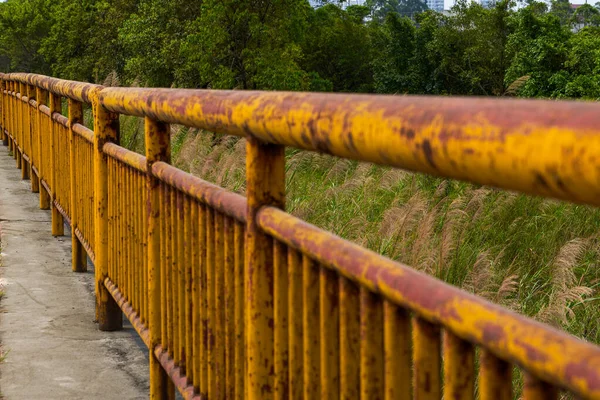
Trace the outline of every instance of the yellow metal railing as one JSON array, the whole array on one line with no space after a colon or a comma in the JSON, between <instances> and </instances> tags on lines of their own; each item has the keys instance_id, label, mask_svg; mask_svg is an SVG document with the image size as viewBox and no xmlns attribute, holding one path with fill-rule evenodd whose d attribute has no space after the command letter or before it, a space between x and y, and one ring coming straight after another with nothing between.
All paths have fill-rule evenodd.
<instances>
[{"instance_id":1,"label":"yellow metal railing","mask_svg":"<svg viewBox=\"0 0 600 400\"><path fill-rule=\"evenodd\" d=\"M559 388L582 398L600 398L600 348L509 311L330 234L286 213L284 147L288 146L582 203L600 206L600 104L514 100L153 89L110 88L30 74L1 74L2 139L13 153L24 178L31 177L33 191L40 191L40 208L52 208L52 234L63 235L63 218L72 225L73 270L84 271L86 253L95 262L97 317L101 330L120 329L124 312L150 350L151 398L169 398L176 387L185 398L258 398L473 399L477 390L480 399L512 399L513 365L524 371L524 399L557 398ZM247 197L241 197L170 166L170 123L247 138ZM145 118L145 157L124 149L118 145L120 114ZM93 132L83 125L83 103L93 105ZM68 116L61 115L61 101L68 100Z\"/></svg>"}]
</instances>

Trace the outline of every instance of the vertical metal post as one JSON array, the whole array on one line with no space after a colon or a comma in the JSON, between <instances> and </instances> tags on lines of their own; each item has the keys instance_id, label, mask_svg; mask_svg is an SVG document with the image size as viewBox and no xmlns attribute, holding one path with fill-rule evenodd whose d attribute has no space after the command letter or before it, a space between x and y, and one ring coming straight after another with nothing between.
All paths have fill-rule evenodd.
<instances>
[{"instance_id":1,"label":"vertical metal post","mask_svg":"<svg viewBox=\"0 0 600 400\"><path fill-rule=\"evenodd\" d=\"M16 167L21 170L22 166L22 161L21 154L18 147L22 147L22 143L20 139L20 133L19 135L21 125L19 108L20 104L20 100L17 94L20 94L19 83L15 81L13 83L15 95L14 100L15 105L13 119L15 127L13 134L13 145L14 155L16 162ZM16 141L16 146L14 145Z\"/></svg>"},{"instance_id":2,"label":"vertical metal post","mask_svg":"<svg viewBox=\"0 0 600 400\"><path fill-rule=\"evenodd\" d=\"M97 91L93 96L94 124L94 191L95 213L95 270L97 305L97 317L99 324L99 329L105 331L114 331L122 328L122 312L105 286L104 281L108 274L108 249L109 245L108 238L108 174L107 157L103 150L104 144L109 141L117 141L119 126L118 114L108 112L99 102Z\"/></svg>"},{"instance_id":3,"label":"vertical metal post","mask_svg":"<svg viewBox=\"0 0 600 400\"><path fill-rule=\"evenodd\" d=\"M53 93L50 93L50 125L51 157L50 168L51 182L50 186L51 192L52 227L52 236L60 236L64 235L64 223L62 214L59 211L55 204L57 196L57 180L63 177L58 177L56 171L58 162L57 157L64 157L67 155L59 154L59 149L55 139L55 130L57 130L56 124L53 121L52 117L55 112L60 113L61 111L61 97Z\"/></svg>"},{"instance_id":4,"label":"vertical metal post","mask_svg":"<svg viewBox=\"0 0 600 400\"><path fill-rule=\"evenodd\" d=\"M11 146L12 156L16 159L17 155L16 140L16 112L15 108L16 100L16 94L14 81L10 81L11 99L11 113L10 117L11 127L10 131L11 133L11 140L10 138Z\"/></svg>"},{"instance_id":5,"label":"vertical metal post","mask_svg":"<svg viewBox=\"0 0 600 400\"><path fill-rule=\"evenodd\" d=\"M146 208L147 212L148 234L148 294L150 342L149 350L150 368L150 399L167 399L169 390L168 377L155 355L154 350L161 342L161 311L160 307L162 295L161 290L161 282L160 265L160 249L161 237L160 220L161 216L160 211L160 188L158 179L152 175L152 165L157 161L170 162L170 134L169 125L145 117L145 139L147 166L147 183L148 203Z\"/></svg>"},{"instance_id":6,"label":"vertical metal post","mask_svg":"<svg viewBox=\"0 0 600 400\"><path fill-rule=\"evenodd\" d=\"M87 255L85 250L75 232L79 224L79 214L80 208L76 203L76 194L75 196L77 182L76 177L76 167L75 134L73 130L73 125L79 123L83 123L83 104L70 98L68 104L68 123L70 138L70 190L71 216L71 230L72 252L72 270L75 272L85 272L87 269Z\"/></svg>"},{"instance_id":7,"label":"vertical metal post","mask_svg":"<svg viewBox=\"0 0 600 400\"><path fill-rule=\"evenodd\" d=\"M27 107L29 118L29 133L31 148L30 155L30 169L31 189L33 193L39 193L39 177L33 170L33 166L37 164L39 174L39 159L38 155L35 150L37 146L34 145L34 141L37 141L37 136L38 132L34 132L34 127L36 126L33 121L37 117L36 112L28 102ZM36 88L32 85L27 85L28 97L30 99L37 99L36 94Z\"/></svg>"},{"instance_id":8,"label":"vertical metal post","mask_svg":"<svg viewBox=\"0 0 600 400\"><path fill-rule=\"evenodd\" d=\"M37 110L37 130L38 152L38 158L39 162L38 171L41 180L44 176L44 178L48 184L48 173L45 169L46 162L43 158L44 152L42 150L47 141L42 139L43 135L47 137L52 132L44 132L44 128L42 127L43 117L40 109L42 105L47 105L48 99L48 92L36 86ZM50 208L50 196L46 189L42 187L39 192L39 208L46 210Z\"/></svg>"},{"instance_id":9,"label":"vertical metal post","mask_svg":"<svg viewBox=\"0 0 600 400\"><path fill-rule=\"evenodd\" d=\"M0 137L2 140L4 146L8 146L8 137L6 133L6 110L5 103L6 97L4 93L5 87L5 82L3 74L0 78L0 125L1 123L0 130Z\"/></svg>"},{"instance_id":10,"label":"vertical metal post","mask_svg":"<svg viewBox=\"0 0 600 400\"><path fill-rule=\"evenodd\" d=\"M20 132L21 140L22 156L22 160L21 179L25 180L29 179L30 173L30 162L27 162L23 156L23 155L27 154L30 158L32 155L25 153L30 150L27 148L27 144L26 135L29 136L29 125L28 102L23 101L26 96L28 101L28 85L21 82L19 86L21 94L21 98L19 104L20 113L19 115L21 128Z\"/></svg>"},{"instance_id":11,"label":"vertical metal post","mask_svg":"<svg viewBox=\"0 0 600 400\"><path fill-rule=\"evenodd\" d=\"M6 119L7 129L9 137L8 141L9 145L9 151L14 154L14 150L12 137L13 125L13 120L12 118L14 113L12 107L12 97L11 93L12 87L12 82L7 80L6 85L7 93L6 102L7 106Z\"/></svg>"},{"instance_id":12,"label":"vertical metal post","mask_svg":"<svg viewBox=\"0 0 600 400\"><path fill-rule=\"evenodd\" d=\"M268 205L283 208L285 204L285 168L284 147L279 145L265 144L250 136L247 139L246 173L247 180L248 215L246 244L247 248L245 263L247 329L247 378L249 399L273 399L274 381L272 374L275 368L274 355L273 262L273 239L259 230L256 221L256 215L261 206Z\"/></svg>"}]
</instances>

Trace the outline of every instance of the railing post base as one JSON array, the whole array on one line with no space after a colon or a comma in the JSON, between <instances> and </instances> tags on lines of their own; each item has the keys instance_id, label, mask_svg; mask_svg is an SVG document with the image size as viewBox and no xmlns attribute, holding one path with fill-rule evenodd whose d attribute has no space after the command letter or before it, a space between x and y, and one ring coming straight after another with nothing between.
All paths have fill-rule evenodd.
<instances>
[{"instance_id":1,"label":"railing post base","mask_svg":"<svg viewBox=\"0 0 600 400\"><path fill-rule=\"evenodd\" d=\"M99 330L104 331L117 331L122 329L123 325L123 317L122 312L118 305L104 284L103 282L98 288L99 291L98 296L98 316Z\"/></svg>"},{"instance_id":2,"label":"railing post base","mask_svg":"<svg viewBox=\"0 0 600 400\"><path fill-rule=\"evenodd\" d=\"M31 181L31 191L34 193L38 193L39 191L39 178L36 173L32 169L30 177Z\"/></svg>"},{"instance_id":3,"label":"railing post base","mask_svg":"<svg viewBox=\"0 0 600 400\"><path fill-rule=\"evenodd\" d=\"M50 208L50 197L45 187L41 187L39 191L39 205L40 209L45 210L51 209Z\"/></svg>"},{"instance_id":4,"label":"railing post base","mask_svg":"<svg viewBox=\"0 0 600 400\"><path fill-rule=\"evenodd\" d=\"M30 166L28 162L23 159L22 160L21 179L24 180L28 180L30 177Z\"/></svg>"},{"instance_id":5,"label":"railing post base","mask_svg":"<svg viewBox=\"0 0 600 400\"><path fill-rule=\"evenodd\" d=\"M85 249L79 239L75 233L75 229L72 225L71 229L72 253L72 268L73 272L87 272L87 253Z\"/></svg>"},{"instance_id":6,"label":"railing post base","mask_svg":"<svg viewBox=\"0 0 600 400\"><path fill-rule=\"evenodd\" d=\"M64 220L62 215L59 211L56 205L52 204L52 236L63 236L64 234Z\"/></svg>"}]
</instances>

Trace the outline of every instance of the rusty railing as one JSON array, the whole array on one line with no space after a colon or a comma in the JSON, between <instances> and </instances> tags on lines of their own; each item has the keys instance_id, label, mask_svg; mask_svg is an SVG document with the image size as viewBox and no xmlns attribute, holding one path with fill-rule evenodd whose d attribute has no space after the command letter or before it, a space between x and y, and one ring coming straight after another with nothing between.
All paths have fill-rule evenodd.
<instances>
[{"instance_id":1,"label":"rusty railing","mask_svg":"<svg viewBox=\"0 0 600 400\"><path fill-rule=\"evenodd\" d=\"M150 350L151 398L171 398L176 387L186 399L260 398L473 399L477 390L480 399L512 399L513 365L524 371L524 399L557 398L559 388L582 398L600 398L600 348L509 311L337 237L285 213L284 147L288 146L586 204L600 206L600 104L515 100L158 89L109 88L30 74L1 74L2 139L14 156L24 179L31 178L32 191L39 192L40 208L52 208L52 235L63 235L64 219L72 226L73 271L85 271L87 254L95 265L98 322L101 330L119 330L125 313ZM247 138L247 197L234 194L170 166L169 123ZM119 114L145 118L145 157L119 146ZM93 107L93 131L84 126L85 105ZM68 101L68 116L61 115L62 101Z\"/></svg>"}]
</instances>

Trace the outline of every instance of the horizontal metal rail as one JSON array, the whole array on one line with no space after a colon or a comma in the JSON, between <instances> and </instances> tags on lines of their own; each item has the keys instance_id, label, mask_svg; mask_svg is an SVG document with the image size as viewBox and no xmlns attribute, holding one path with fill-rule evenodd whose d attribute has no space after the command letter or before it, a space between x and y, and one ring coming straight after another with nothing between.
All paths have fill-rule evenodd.
<instances>
[{"instance_id":1,"label":"horizontal metal rail","mask_svg":"<svg viewBox=\"0 0 600 400\"><path fill-rule=\"evenodd\" d=\"M149 347L151 396L166 399L173 385L186 398L408 398L474 398L476 378L481 399L512 398L512 365L524 371L524 398L556 398L556 388L565 389L580 397L600 399L600 347L507 310L328 233L285 212L285 146L374 163L597 206L600 200L600 103L492 99L164 89L110 88L30 74L1 74L0 79L2 140L12 150L24 178L32 178L32 190L40 193L40 208L53 208L53 234L61 234L63 219L73 226L73 270L84 270L82 256L89 254L96 264L97 316L102 330L120 329L122 311ZM246 198L170 166L170 123L246 138ZM119 114L145 118L145 156L118 146ZM94 131L84 127L82 104L93 105ZM69 99L69 116L60 114L62 97ZM475 347L479 347L479 363L474 363Z\"/></svg>"},{"instance_id":2,"label":"horizontal metal rail","mask_svg":"<svg viewBox=\"0 0 600 400\"><path fill-rule=\"evenodd\" d=\"M228 191L169 165L163 162L155 162L152 167L152 174L160 180L179 190L204 204L207 204L226 215L230 216L241 222L246 222L247 218L247 206L245 198L242 196Z\"/></svg>"},{"instance_id":3,"label":"horizontal metal rail","mask_svg":"<svg viewBox=\"0 0 600 400\"><path fill-rule=\"evenodd\" d=\"M244 137L249 134L266 142L327 153L341 157L386 165L529 193L600 206L600 173L595 166L600 145L600 105L596 103L501 99L296 93L119 88L106 88L100 94L101 103L111 111L195 127L211 131Z\"/></svg>"}]
</instances>

